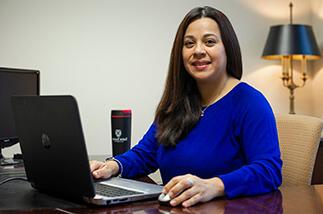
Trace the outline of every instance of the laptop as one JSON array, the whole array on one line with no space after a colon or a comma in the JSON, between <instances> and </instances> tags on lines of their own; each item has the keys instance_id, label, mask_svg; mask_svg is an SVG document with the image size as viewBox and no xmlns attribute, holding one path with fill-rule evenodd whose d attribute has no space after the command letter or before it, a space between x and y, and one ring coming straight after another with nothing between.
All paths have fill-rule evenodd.
<instances>
[{"instance_id":1,"label":"laptop","mask_svg":"<svg viewBox=\"0 0 323 214\"><path fill-rule=\"evenodd\" d=\"M99 205L105 205L116 204L158 197L162 190L162 186L116 177L101 181L95 182L91 174L86 146L82 129L81 121L76 99L72 96L13 96L12 103L16 130L18 134L27 178L33 187L40 191L58 196L67 197L83 198L86 202Z\"/></svg>"}]
</instances>

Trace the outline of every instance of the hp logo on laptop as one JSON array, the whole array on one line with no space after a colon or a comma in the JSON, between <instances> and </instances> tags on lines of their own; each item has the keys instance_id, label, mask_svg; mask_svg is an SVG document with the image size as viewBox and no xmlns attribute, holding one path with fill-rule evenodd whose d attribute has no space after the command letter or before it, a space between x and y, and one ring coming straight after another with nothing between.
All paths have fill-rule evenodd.
<instances>
[{"instance_id":1,"label":"hp logo on laptop","mask_svg":"<svg viewBox=\"0 0 323 214\"><path fill-rule=\"evenodd\" d=\"M45 149L49 149L51 147L51 143L48 135L47 135L43 133L41 136L41 138L42 144Z\"/></svg>"}]
</instances>

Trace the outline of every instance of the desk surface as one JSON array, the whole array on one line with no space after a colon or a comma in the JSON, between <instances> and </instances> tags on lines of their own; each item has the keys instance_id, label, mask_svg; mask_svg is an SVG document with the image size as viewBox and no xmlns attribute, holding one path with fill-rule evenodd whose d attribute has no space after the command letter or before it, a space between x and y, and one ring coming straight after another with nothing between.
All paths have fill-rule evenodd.
<instances>
[{"instance_id":1,"label":"desk surface","mask_svg":"<svg viewBox=\"0 0 323 214\"><path fill-rule=\"evenodd\" d=\"M33 189L28 182L22 181L11 181L0 186L0 210L24 210L24 213L36 213L40 212L47 213L138 213L202 213L289 213L323 213L323 185L301 186L281 187L279 191L259 196L239 198L231 200L223 199L216 199L210 202L194 206L190 208L185 208L179 207L173 208L164 206L160 206L156 200L145 201L107 207L95 207L80 203L68 201L41 193ZM0 172L5 171L0 168Z\"/></svg>"}]
</instances>

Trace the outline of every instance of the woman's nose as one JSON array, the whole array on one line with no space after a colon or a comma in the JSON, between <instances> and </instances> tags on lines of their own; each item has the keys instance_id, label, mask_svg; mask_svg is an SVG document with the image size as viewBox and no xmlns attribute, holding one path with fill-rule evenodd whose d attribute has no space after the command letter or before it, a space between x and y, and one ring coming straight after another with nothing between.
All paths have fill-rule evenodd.
<instances>
[{"instance_id":1,"label":"woman's nose","mask_svg":"<svg viewBox=\"0 0 323 214\"><path fill-rule=\"evenodd\" d=\"M206 53L204 48L202 44L197 44L197 45L194 51L194 55L196 58L200 58L204 57Z\"/></svg>"}]
</instances>

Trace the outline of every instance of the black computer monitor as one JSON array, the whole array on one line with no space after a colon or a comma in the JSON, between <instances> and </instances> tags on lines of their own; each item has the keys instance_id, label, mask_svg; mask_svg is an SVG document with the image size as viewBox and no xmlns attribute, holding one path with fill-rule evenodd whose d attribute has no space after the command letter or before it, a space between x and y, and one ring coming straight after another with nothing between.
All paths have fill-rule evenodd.
<instances>
[{"instance_id":1,"label":"black computer monitor","mask_svg":"<svg viewBox=\"0 0 323 214\"><path fill-rule=\"evenodd\" d=\"M12 110L11 103L11 96L18 95L39 95L40 76L40 72L37 70L9 68L0 67L0 158L2 158L1 149L10 146L19 142L19 140L15 128Z\"/></svg>"}]
</instances>

